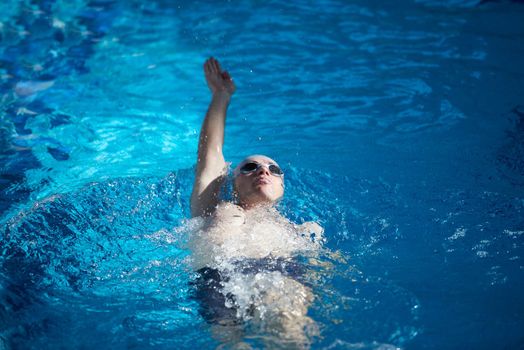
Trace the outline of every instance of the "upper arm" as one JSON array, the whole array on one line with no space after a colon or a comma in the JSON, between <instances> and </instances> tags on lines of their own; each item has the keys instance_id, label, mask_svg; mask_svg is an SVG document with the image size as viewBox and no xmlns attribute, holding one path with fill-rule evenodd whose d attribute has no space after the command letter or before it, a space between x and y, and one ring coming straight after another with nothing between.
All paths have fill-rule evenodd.
<instances>
[{"instance_id":1,"label":"upper arm","mask_svg":"<svg viewBox=\"0 0 524 350\"><path fill-rule=\"evenodd\" d=\"M218 204L219 200L220 190L227 176L227 170L225 161L221 153L215 157L204 157L208 159L200 159L198 160L194 184L191 199L191 213L192 217L200 216L204 216L212 214Z\"/></svg>"}]
</instances>

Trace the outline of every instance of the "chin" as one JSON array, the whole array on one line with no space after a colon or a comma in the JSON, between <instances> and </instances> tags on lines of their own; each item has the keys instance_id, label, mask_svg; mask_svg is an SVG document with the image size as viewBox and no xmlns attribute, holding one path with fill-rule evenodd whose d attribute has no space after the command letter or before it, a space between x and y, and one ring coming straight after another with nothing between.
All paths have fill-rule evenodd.
<instances>
[{"instance_id":1,"label":"chin","mask_svg":"<svg viewBox=\"0 0 524 350\"><path fill-rule=\"evenodd\" d=\"M277 193L272 186L268 186L260 185L255 187L250 191L239 197L241 202L250 203L252 205L267 204L273 204L279 200L283 195L283 193Z\"/></svg>"},{"instance_id":2,"label":"chin","mask_svg":"<svg viewBox=\"0 0 524 350\"><path fill-rule=\"evenodd\" d=\"M265 201L274 202L280 198L281 196L282 195L277 195L273 189L272 188L264 187L260 187L262 188L258 188L258 191L259 197L263 198Z\"/></svg>"},{"instance_id":3,"label":"chin","mask_svg":"<svg viewBox=\"0 0 524 350\"><path fill-rule=\"evenodd\" d=\"M278 196L272 195L274 194L268 195L266 194L264 197L264 202L270 203L274 203L278 201L282 196Z\"/></svg>"}]
</instances>

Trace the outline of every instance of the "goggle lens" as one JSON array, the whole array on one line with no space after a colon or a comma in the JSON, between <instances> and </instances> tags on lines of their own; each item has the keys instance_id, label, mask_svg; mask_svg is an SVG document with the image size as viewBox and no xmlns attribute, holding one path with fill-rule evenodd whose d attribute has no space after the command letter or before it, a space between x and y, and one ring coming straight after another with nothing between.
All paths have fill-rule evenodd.
<instances>
[{"instance_id":1,"label":"goggle lens","mask_svg":"<svg viewBox=\"0 0 524 350\"><path fill-rule=\"evenodd\" d=\"M277 166L273 164L272 163L269 167L270 172L275 175L280 176L284 175L283 174L282 170Z\"/></svg>"},{"instance_id":2,"label":"goggle lens","mask_svg":"<svg viewBox=\"0 0 524 350\"><path fill-rule=\"evenodd\" d=\"M260 168L264 165L258 163L252 162L244 164L240 169L241 174L248 174L256 171ZM269 164L268 168L271 173L272 174L276 176L283 176L283 172L282 171L278 166L274 164Z\"/></svg>"}]
</instances>

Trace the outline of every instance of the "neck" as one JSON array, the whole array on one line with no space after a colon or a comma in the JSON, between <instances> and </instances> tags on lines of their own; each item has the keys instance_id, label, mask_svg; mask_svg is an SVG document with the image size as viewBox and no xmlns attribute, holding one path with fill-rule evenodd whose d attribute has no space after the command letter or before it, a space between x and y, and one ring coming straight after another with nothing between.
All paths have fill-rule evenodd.
<instances>
[{"instance_id":1,"label":"neck","mask_svg":"<svg viewBox=\"0 0 524 350\"><path fill-rule=\"evenodd\" d=\"M260 208L269 208L273 207L273 202L269 201L255 202L249 202L239 201L238 205L244 209L245 210L250 210Z\"/></svg>"}]
</instances>

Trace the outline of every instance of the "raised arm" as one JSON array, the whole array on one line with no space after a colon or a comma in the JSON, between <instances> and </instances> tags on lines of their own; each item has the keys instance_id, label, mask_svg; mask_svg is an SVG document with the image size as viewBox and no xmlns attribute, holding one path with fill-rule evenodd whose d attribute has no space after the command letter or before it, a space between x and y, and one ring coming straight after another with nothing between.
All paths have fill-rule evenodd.
<instances>
[{"instance_id":1,"label":"raised arm","mask_svg":"<svg viewBox=\"0 0 524 350\"><path fill-rule=\"evenodd\" d=\"M207 83L212 95L211 101L201 129L198 148L197 166L195 180L191 197L191 213L193 217L209 215L213 212L218 203L219 194L220 188L226 176L226 165L222 151L224 140L224 133L226 114L231 97L235 91L235 86L228 72L222 71L218 61L211 57L204 64L204 71Z\"/></svg>"}]
</instances>

